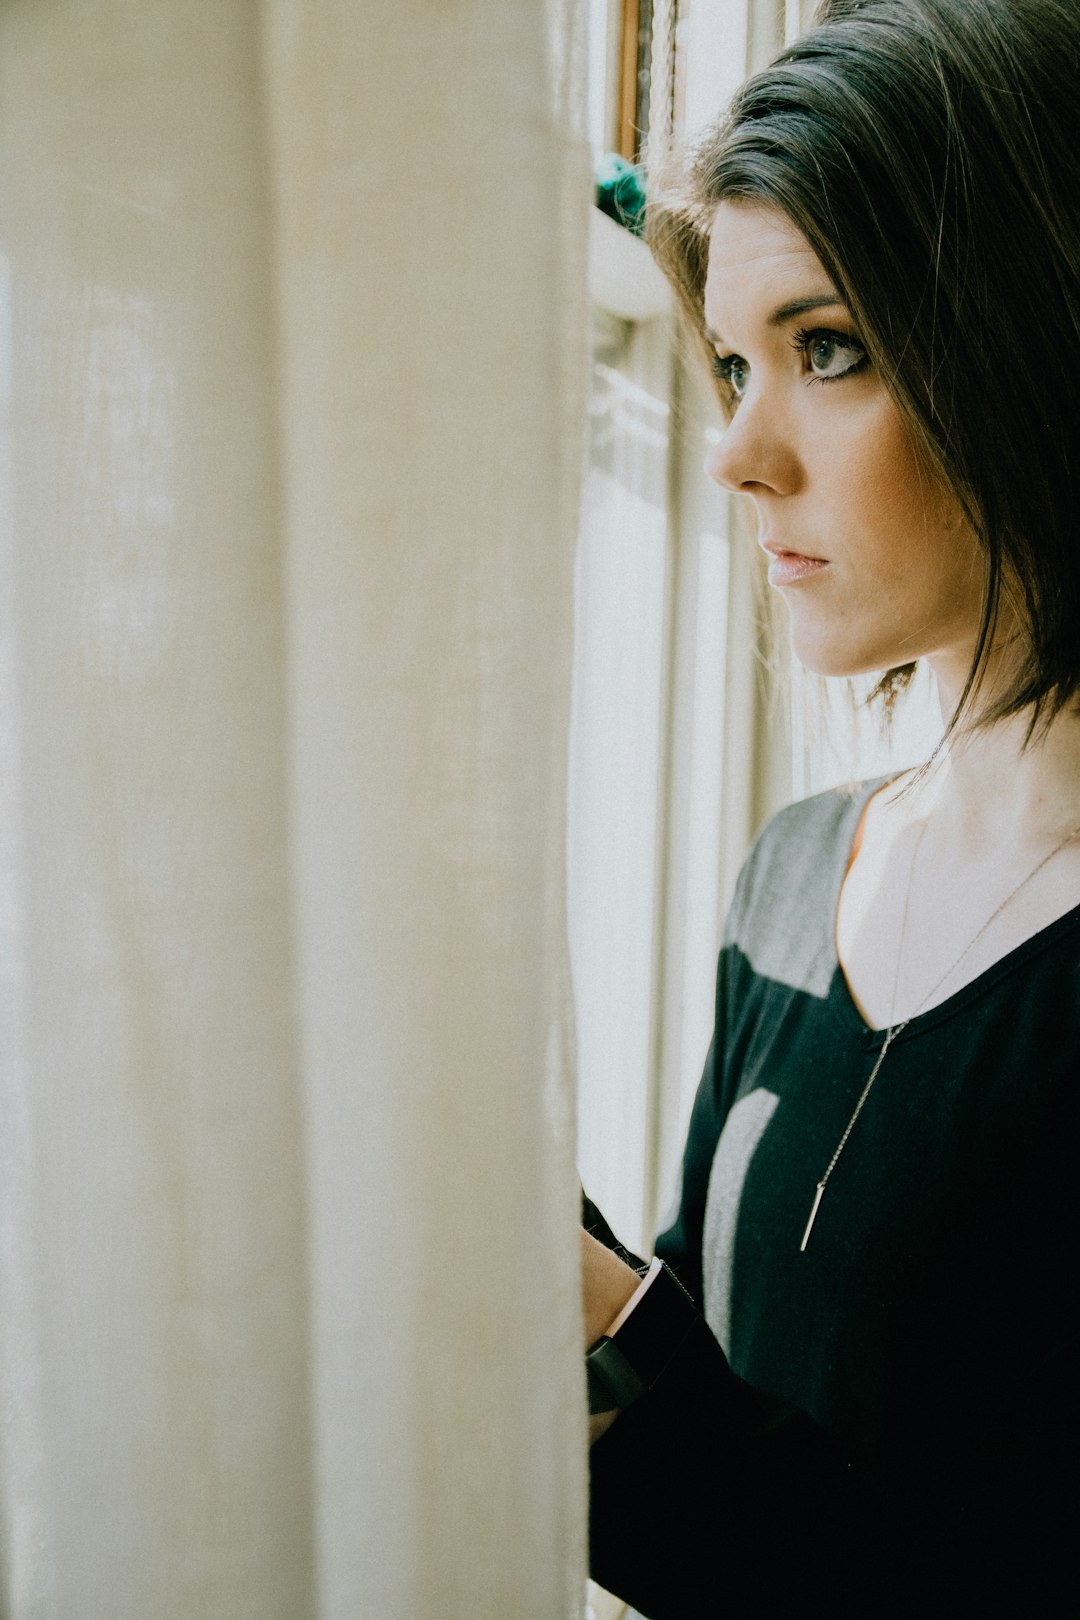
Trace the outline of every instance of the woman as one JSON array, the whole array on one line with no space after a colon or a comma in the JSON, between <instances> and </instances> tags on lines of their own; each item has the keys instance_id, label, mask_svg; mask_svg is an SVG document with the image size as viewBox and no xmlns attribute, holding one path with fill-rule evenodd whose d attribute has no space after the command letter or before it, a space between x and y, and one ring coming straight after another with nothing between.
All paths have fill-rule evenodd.
<instances>
[{"instance_id":1,"label":"woman","mask_svg":"<svg viewBox=\"0 0 1080 1620\"><path fill-rule=\"evenodd\" d=\"M715 1035L689 1130L677 1220L656 1246L667 1268L645 1280L587 1202L583 1254L592 1418L592 1571L650 1617L809 1611L938 1614L1023 1602L1025 1612L1069 1612L1076 1601L1070 1542L1076 1507L1078 1315L1072 1282L1080 1232L1073 1186L1080 1122L1080 217L1073 148L1080 128L1080 14L1073 0L832 0L814 28L741 90L726 118L650 205L649 239L713 368L727 425L708 470L721 486L750 496L799 659L826 676L880 671L887 700L924 658L937 678L946 742L922 770L793 805L766 827L741 875L719 964Z\"/></svg>"}]
</instances>

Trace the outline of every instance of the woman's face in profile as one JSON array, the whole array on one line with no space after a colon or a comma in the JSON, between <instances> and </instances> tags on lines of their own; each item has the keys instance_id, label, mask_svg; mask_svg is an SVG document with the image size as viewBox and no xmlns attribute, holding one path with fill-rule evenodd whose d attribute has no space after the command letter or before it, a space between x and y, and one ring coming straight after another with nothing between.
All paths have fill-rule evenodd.
<instances>
[{"instance_id":1,"label":"woman's face in profile","mask_svg":"<svg viewBox=\"0 0 1080 1620\"><path fill-rule=\"evenodd\" d=\"M866 355L851 316L806 240L779 210L742 202L721 203L711 233L704 313L720 384L730 403L731 419L708 462L708 473L725 489L750 495L758 512L761 544L770 554L770 579L788 604L795 653L808 668L824 674L852 674L891 668L923 656L932 658L940 678L964 682L981 616L984 573L981 550L952 493L942 488L919 459L902 416Z\"/></svg>"}]
</instances>

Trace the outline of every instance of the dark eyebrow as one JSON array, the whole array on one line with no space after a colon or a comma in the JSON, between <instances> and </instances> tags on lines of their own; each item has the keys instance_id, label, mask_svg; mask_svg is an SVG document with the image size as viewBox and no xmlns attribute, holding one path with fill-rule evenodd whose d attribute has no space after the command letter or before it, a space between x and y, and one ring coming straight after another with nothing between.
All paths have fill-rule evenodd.
<instances>
[{"instance_id":1,"label":"dark eyebrow","mask_svg":"<svg viewBox=\"0 0 1080 1620\"><path fill-rule=\"evenodd\" d=\"M767 325L771 327L778 327L795 317L823 307L834 307L847 308L843 300L835 293L792 300L780 306L769 315ZM704 334L708 342L714 346L719 345L722 341L720 336L707 327Z\"/></svg>"}]
</instances>

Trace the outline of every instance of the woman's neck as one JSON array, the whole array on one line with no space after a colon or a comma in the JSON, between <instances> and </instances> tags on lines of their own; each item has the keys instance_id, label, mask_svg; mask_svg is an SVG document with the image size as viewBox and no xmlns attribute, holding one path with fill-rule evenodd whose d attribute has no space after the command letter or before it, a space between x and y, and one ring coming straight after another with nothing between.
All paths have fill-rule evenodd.
<instances>
[{"instance_id":1,"label":"woman's neck","mask_svg":"<svg viewBox=\"0 0 1080 1620\"><path fill-rule=\"evenodd\" d=\"M933 759L931 767L873 795L865 807L836 917L836 951L854 1001L871 1027L884 1028L936 1005L1080 902L1080 839L1069 836L1080 831L1080 716L1063 714L1025 748L1026 717L1020 716L979 730L959 729Z\"/></svg>"},{"instance_id":2,"label":"woman's neck","mask_svg":"<svg viewBox=\"0 0 1080 1620\"><path fill-rule=\"evenodd\" d=\"M1060 713L1028 742L1029 715L1023 713L981 728L961 724L944 745L931 771L927 787L937 823L948 825L959 858L978 859L1007 845L1015 850L1044 848L1080 822L1080 715L1071 708Z\"/></svg>"}]
</instances>

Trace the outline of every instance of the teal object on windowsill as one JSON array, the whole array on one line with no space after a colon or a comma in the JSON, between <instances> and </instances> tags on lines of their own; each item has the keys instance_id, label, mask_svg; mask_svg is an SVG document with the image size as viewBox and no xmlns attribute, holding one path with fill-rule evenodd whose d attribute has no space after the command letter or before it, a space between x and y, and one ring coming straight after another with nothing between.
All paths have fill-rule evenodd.
<instances>
[{"instance_id":1,"label":"teal object on windowsill","mask_svg":"<svg viewBox=\"0 0 1080 1620\"><path fill-rule=\"evenodd\" d=\"M629 163L617 153L603 154L596 164L596 205L605 213L637 236L643 235L646 198L643 168Z\"/></svg>"}]
</instances>

